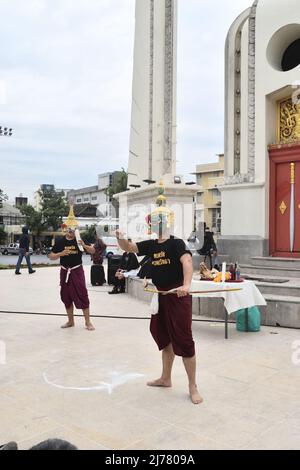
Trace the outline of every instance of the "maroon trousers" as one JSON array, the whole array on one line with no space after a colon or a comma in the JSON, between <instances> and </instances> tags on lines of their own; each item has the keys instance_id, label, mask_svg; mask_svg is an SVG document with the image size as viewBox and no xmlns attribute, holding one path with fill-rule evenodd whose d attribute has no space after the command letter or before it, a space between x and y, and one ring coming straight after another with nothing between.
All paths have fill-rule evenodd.
<instances>
[{"instance_id":1,"label":"maroon trousers","mask_svg":"<svg viewBox=\"0 0 300 470\"><path fill-rule=\"evenodd\" d=\"M64 303L66 308L70 308L73 303L77 309L85 310L85 309L89 308L89 302L88 293L86 287L85 277L83 267L81 266L69 272L69 277L67 281L68 272L61 268L60 275L61 297L62 302Z\"/></svg>"},{"instance_id":2,"label":"maroon trousers","mask_svg":"<svg viewBox=\"0 0 300 470\"><path fill-rule=\"evenodd\" d=\"M157 315L153 315L151 320L150 329L152 335L160 351L172 344L175 355L185 358L191 358L195 356L195 346L192 334L192 297L190 296L178 298L176 294L168 295L159 294L159 311ZM170 288L164 289L157 288L161 291L168 291L175 287Z\"/></svg>"}]
</instances>

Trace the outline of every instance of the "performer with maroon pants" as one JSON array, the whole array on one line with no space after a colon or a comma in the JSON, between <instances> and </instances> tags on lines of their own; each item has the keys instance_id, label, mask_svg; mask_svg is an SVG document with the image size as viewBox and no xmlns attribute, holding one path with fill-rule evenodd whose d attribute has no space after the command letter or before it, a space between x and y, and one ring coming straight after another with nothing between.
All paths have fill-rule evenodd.
<instances>
[{"instance_id":1,"label":"performer with maroon pants","mask_svg":"<svg viewBox=\"0 0 300 470\"><path fill-rule=\"evenodd\" d=\"M192 332L192 298L189 294L193 275L192 255L186 248L184 241L170 236L169 232L171 213L162 204L150 215L151 229L152 233L157 233L159 240L149 240L138 243L133 243L126 240L120 231L115 232L121 249L127 252L133 252L139 255L150 256L152 260L152 281L159 291L169 291L176 288L176 294L159 294L159 313L152 316L150 328L153 337L162 353L163 368L161 377L157 380L148 383L149 386L160 387L172 387L171 376L173 363L176 355L182 357L189 381L189 393L191 400L194 404L200 404L203 400L198 391L196 383L196 364L195 347ZM161 187L161 195L157 201L165 201Z\"/></svg>"},{"instance_id":2,"label":"performer with maroon pants","mask_svg":"<svg viewBox=\"0 0 300 470\"><path fill-rule=\"evenodd\" d=\"M49 256L50 260L56 260L60 259L61 269L60 275L61 299L65 306L68 317L68 322L61 328L69 328L74 327L74 304L77 309L82 309L85 319L86 330L92 331L95 329L90 320L89 302L88 293L86 288L85 277L82 262L82 251L81 247L92 256L95 252L95 247L86 245L82 240L76 240L75 233L77 222L74 216L72 207L68 219L63 227L66 231L65 236L56 242Z\"/></svg>"}]
</instances>

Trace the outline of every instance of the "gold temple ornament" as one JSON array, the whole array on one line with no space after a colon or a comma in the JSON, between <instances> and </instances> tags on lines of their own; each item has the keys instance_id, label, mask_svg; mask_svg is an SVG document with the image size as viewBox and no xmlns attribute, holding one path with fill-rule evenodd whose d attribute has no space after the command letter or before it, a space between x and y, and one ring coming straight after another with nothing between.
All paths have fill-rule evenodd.
<instances>
[{"instance_id":1,"label":"gold temple ornament","mask_svg":"<svg viewBox=\"0 0 300 470\"><path fill-rule=\"evenodd\" d=\"M294 104L291 98L278 102L278 143L282 144L300 142L300 103Z\"/></svg>"},{"instance_id":2,"label":"gold temple ornament","mask_svg":"<svg viewBox=\"0 0 300 470\"><path fill-rule=\"evenodd\" d=\"M282 215L284 215L287 209L287 207L284 201L283 200L279 208L279 209Z\"/></svg>"}]
</instances>

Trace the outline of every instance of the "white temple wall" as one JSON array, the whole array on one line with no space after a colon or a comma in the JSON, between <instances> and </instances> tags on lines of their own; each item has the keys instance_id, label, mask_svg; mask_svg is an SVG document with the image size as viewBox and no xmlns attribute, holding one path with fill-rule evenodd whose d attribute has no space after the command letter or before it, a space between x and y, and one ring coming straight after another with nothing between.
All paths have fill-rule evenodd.
<instances>
[{"instance_id":1,"label":"white temple wall","mask_svg":"<svg viewBox=\"0 0 300 470\"><path fill-rule=\"evenodd\" d=\"M264 187L260 185L254 185L236 185L222 191L222 236L253 236L264 237L265 204L261 202L264 201Z\"/></svg>"}]
</instances>

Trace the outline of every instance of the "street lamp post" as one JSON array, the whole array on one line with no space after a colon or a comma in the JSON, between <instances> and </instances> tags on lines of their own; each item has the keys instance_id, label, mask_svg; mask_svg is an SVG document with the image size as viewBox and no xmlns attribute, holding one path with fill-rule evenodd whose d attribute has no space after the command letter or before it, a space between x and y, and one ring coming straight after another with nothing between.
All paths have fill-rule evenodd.
<instances>
[{"instance_id":1,"label":"street lamp post","mask_svg":"<svg viewBox=\"0 0 300 470\"><path fill-rule=\"evenodd\" d=\"M3 136L7 136L9 137L13 135L13 129L11 128L0 126L0 137Z\"/></svg>"}]
</instances>

